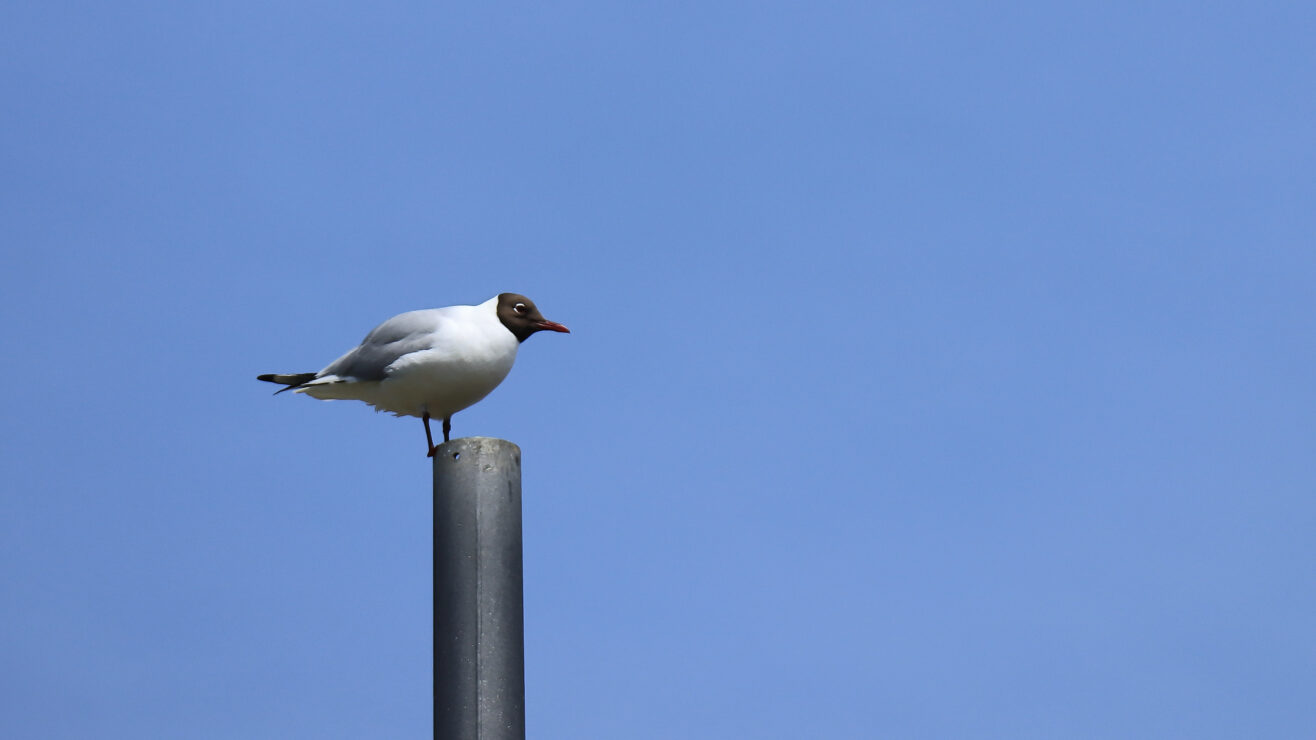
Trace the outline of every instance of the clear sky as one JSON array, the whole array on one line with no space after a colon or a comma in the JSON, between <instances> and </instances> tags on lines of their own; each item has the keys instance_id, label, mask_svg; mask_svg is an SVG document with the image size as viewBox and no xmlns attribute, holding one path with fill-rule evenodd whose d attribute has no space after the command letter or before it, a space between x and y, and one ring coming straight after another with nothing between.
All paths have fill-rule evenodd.
<instances>
[{"instance_id":1,"label":"clear sky","mask_svg":"<svg viewBox=\"0 0 1316 740\"><path fill-rule=\"evenodd\" d=\"M454 434L506 437L523 447L528 729L530 738L1316 738L1316 351L1316 11L1310 3L566 2L501 4L10 2L0 9L0 302L8 391L0 429L0 737L18 740L424 738L430 729L430 473L420 421L377 414L361 404L272 395L257 373L318 370L393 313L523 292L574 333L532 337L505 385L454 420Z\"/></svg>"}]
</instances>

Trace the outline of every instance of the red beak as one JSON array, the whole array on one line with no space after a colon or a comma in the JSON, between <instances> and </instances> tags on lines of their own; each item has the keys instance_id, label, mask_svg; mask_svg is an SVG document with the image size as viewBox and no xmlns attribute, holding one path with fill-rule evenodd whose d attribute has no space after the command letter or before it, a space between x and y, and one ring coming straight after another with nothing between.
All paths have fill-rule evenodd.
<instances>
[{"instance_id":1,"label":"red beak","mask_svg":"<svg viewBox=\"0 0 1316 740\"><path fill-rule=\"evenodd\" d=\"M541 330L547 330L562 333L570 333L569 329L563 325L552 321L544 320L534 325Z\"/></svg>"}]
</instances>

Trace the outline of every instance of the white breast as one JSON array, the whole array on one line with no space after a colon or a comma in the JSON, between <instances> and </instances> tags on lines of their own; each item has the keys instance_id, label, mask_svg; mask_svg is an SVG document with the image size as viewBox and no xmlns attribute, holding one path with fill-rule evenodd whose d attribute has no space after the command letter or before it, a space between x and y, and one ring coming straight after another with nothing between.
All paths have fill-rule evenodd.
<instances>
[{"instance_id":1,"label":"white breast","mask_svg":"<svg viewBox=\"0 0 1316 740\"><path fill-rule=\"evenodd\" d=\"M420 416L427 411L434 418L444 418L470 406L484 398L504 380L513 366L519 344L516 339L491 312L477 310L484 307L459 307L467 310L450 312L442 317L434 334L432 348L403 356L389 366L387 378L380 382L373 399L365 399L380 410L402 415Z\"/></svg>"}]
</instances>

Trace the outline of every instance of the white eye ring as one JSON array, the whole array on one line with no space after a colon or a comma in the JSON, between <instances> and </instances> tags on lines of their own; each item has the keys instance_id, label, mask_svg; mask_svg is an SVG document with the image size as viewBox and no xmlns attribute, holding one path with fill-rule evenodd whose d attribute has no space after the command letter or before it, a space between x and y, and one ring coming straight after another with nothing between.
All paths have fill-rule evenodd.
<instances>
[{"instance_id":1,"label":"white eye ring","mask_svg":"<svg viewBox=\"0 0 1316 740\"><path fill-rule=\"evenodd\" d=\"M525 314L528 310L524 303L518 303L514 305L514 311L519 314Z\"/></svg>"}]
</instances>

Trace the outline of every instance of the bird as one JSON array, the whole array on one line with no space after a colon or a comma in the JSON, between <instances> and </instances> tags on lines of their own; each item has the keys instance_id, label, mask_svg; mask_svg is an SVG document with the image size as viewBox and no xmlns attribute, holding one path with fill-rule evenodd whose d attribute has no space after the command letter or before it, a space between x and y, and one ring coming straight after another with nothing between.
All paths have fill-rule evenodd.
<instances>
[{"instance_id":1,"label":"bird","mask_svg":"<svg viewBox=\"0 0 1316 740\"><path fill-rule=\"evenodd\" d=\"M570 333L566 326L546 319L530 299L517 293L502 293L478 305L461 305L404 312L385 321L369 332L361 343L318 372L258 374L258 380L284 385L275 395L290 390L324 400L358 400L396 416L420 416L424 425L430 458L437 452L429 424L431 418L441 419L444 442L449 441L452 415L481 401L504 380L512 368L520 344L539 331Z\"/></svg>"}]
</instances>

